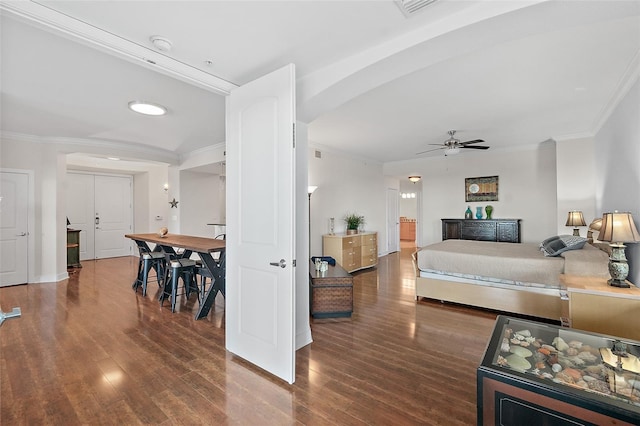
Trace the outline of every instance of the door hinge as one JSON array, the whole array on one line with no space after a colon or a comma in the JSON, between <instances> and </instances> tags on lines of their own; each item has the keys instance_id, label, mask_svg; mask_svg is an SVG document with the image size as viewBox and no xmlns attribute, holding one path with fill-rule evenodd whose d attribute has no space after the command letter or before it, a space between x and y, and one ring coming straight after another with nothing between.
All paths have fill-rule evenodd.
<instances>
[{"instance_id":1,"label":"door hinge","mask_svg":"<svg viewBox=\"0 0 640 426\"><path fill-rule=\"evenodd\" d=\"M295 123L292 123L293 129L293 147L295 150L296 144L296 132Z\"/></svg>"},{"instance_id":2,"label":"door hinge","mask_svg":"<svg viewBox=\"0 0 640 426\"><path fill-rule=\"evenodd\" d=\"M296 261L294 258L292 262L292 267L296 267Z\"/></svg>"}]
</instances>

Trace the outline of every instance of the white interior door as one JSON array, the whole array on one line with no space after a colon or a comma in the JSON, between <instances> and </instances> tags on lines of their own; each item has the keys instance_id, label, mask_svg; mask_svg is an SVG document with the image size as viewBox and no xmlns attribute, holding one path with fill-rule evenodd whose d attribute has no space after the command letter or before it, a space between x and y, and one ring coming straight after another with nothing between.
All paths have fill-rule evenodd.
<instances>
[{"instance_id":1,"label":"white interior door","mask_svg":"<svg viewBox=\"0 0 640 426\"><path fill-rule=\"evenodd\" d=\"M123 236L132 231L132 177L101 176L96 174L95 179L95 258L98 259L131 255L131 245L129 240Z\"/></svg>"},{"instance_id":2,"label":"white interior door","mask_svg":"<svg viewBox=\"0 0 640 426\"><path fill-rule=\"evenodd\" d=\"M230 351L290 383L295 381L295 295L294 280L295 218L294 211L295 199L294 182L295 66L289 65L232 91L227 100L227 179L226 348Z\"/></svg>"},{"instance_id":3,"label":"white interior door","mask_svg":"<svg viewBox=\"0 0 640 426\"><path fill-rule=\"evenodd\" d=\"M398 206L399 202L398 194L398 190L393 188L387 188L387 233L388 237L387 244L387 252L390 253L395 252L399 250L399 210Z\"/></svg>"},{"instance_id":4,"label":"white interior door","mask_svg":"<svg viewBox=\"0 0 640 426\"><path fill-rule=\"evenodd\" d=\"M95 259L95 252L94 248L95 240L94 224L95 218L94 214L95 210L94 201L95 197L94 174L67 173L67 180L66 203L67 212L67 216L70 222L69 227L81 231L79 235L80 243L80 260L91 260Z\"/></svg>"},{"instance_id":5,"label":"white interior door","mask_svg":"<svg viewBox=\"0 0 640 426\"><path fill-rule=\"evenodd\" d=\"M79 173L67 173L67 213L71 228L80 230L80 260L88 260L131 255L131 248L130 241L123 236L132 231L132 178L128 176L118 176L98 175Z\"/></svg>"},{"instance_id":6,"label":"white interior door","mask_svg":"<svg viewBox=\"0 0 640 426\"><path fill-rule=\"evenodd\" d=\"M28 283L28 271L27 267L28 257L28 188L29 182L27 174L7 172L0 172L0 286L4 286Z\"/></svg>"}]
</instances>

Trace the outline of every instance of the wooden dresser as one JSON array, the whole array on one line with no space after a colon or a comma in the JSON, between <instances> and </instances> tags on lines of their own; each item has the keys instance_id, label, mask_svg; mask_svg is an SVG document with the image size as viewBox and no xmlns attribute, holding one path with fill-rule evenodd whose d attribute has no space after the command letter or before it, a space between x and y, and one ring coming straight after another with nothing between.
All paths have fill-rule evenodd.
<instances>
[{"instance_id":1,"label":"wooden dresser","mask_svg":"<svg viewBox=\"0 0 640 426\"><path fill-rule=\"evenodd\" d=\"M442 240L451 239L476 240L482 241L509 242L517 243L521 242L520 219L441 219L442 223Z\"/></svg>"},{"instance_id":2,"label":"wooden dresser","mask_svg":"<svg viewBox=\"0 0 640 426\"><path fill-rule=\"evenodd\" d=\"M338 264L342 266L347 272L351 272L377 265L378 258L377 239L377 232L364 232L352 235L340 234L329 235L329 234L323 235L323 256L330 256L334 258Z\"/></svg>"}]
</instances>

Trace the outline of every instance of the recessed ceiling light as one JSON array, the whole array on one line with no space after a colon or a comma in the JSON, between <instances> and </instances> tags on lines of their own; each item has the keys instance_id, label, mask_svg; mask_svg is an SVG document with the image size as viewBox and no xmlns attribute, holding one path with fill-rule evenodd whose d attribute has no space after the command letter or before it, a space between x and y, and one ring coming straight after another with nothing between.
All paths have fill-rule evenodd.
<instances>
[{"instance_id":1,"label":"recessed ceiling light","mask_svg":"<svg viewBox=\"0 0 640 426\"><path fill-rule=\"evenodd\" d=\"M136 112L147 115L158 116L165 115L167 111L166 108L160 105L142 101L131 101L128 105L130 109Z\"/></svg>"}]
</instances>

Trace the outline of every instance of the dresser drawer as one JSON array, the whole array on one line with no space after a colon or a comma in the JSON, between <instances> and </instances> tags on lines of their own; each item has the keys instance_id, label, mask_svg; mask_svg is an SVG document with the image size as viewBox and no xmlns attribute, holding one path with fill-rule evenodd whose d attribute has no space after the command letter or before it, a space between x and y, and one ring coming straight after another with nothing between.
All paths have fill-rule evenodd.
<instances>
[{"instance_id":1,"label":"dresser drawer","mask_svg":"<svg viewBox=\"0 0 640 426\"><path fill-rule=\"evenodd\" d=\"M344 237L342 240L342 246L343 250L350 249L348 248L360 247L361 243L361 238L359 235Z\"/></svg>"}]
</instances>

